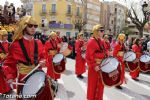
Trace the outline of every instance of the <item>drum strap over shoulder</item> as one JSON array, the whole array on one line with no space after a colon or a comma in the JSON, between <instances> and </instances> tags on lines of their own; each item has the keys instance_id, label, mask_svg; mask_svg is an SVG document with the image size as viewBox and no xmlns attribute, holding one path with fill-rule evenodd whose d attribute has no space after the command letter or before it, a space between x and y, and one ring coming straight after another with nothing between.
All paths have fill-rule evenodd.
<instances>
[{"instance_id":1,"label":"drum strap over shoulder","mask_svg":"<svg viewBox=\"0 0 150 100\"><path fill-rule=\"evenodd\" d=\"M1 42L0 44L0 48L2 49L3 53L7 53L6 52Z\"/></svg>"},{"instance_id":2,"label":"drum strap over shoulder","mask_svg":"<svg viewBox=\"0 0 150 100\"><path fill-rule=\"evenodd\" d=\"M52 44L53 49L57 49L57 45L54 39L55 47L52 41L50 39L51 46Z\"/></svg>"},{"instance_id":3,"label":"drum strap over shoulder","mask_svg":"<svg viewBox=\"0 0 150 100\"><path fill-rule=\"evenodd\" d=\"M25 47L23 41L23 39L20 39L19 42L20 46L25 57L27 61L27 64L29 65L33 64L31 62L31 60L28 55ZM34 64L37 65L38 63L38 46L36 41L34 39Z\"/></svg>"},{"instance_id":4,"label":"drum strap over shoulder","mask_svg":"<svg viewBox=\"0 0 150 100\"><path fill-rule=\"evenodd\" d=\"M103 51L104 51L104 52L105 58L107 56L106 52L105 51L106 51L103 44L102 45L101 47L99 41L95 38L94 38L96 41L98 45L100 50Z\"/></svg>"}]
</instances>

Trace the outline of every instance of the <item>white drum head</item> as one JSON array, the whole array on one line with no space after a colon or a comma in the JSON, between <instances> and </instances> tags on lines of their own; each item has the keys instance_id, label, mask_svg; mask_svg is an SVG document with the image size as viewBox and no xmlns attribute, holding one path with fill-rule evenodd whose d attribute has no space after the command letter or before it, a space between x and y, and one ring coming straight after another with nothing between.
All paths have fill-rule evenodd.
<instances>
[{"instance_id":1,"label":"white drum head","mask_svg":"<svg viewBox=\"0 0 150 100\"><path fill-rule=\"evenodd\" d=\"M29 96L36 95L43 86L45 81L45 73L40 71L38 72L36 72L29 77L25 83L26 84L28 85L24 85L22 91L22 95L26 96L29 95L27 96L31 95Z\"/></svg>"},{"instance_id":2,"label":"white drum head","mask_svg":"<svg viewBox=\"0 0 150 100\"><path fill-rule=\"evenodd\" d=\"M55 63L58 63L62 61L64 57L62 54L56 54L53 59L54 64Z\"/></svg>"},{"instance_id":3,"label":"white drum head","mask_svg":"<svg viewBox=\"0 0 150 100\"><path fill-rule=\"evenodd\" d=\"M68 43L67 42L63 42L61 49L60 47L60 52L61 52L65 51L68 47Z\"/></svg>"},{"instance_id":4,"label":"white drum head","mask_svg":"<svg viewBox=\"0 0 150 100\"><path fill-rule=\"evenodd\" d=\"M129 51L125 53L124 56L124 60L128 62L134 61L136 58L136 54L134 52L130 51Z\"/></svg>"},{"instance_id":5,"label":"white drum head","mask_svg":"<svg viewBox=\"0 0 150 100\"><path fill-rule=\"evenodd\" d=\"M150 62L150 56L148 55L143 55L140 57L140 61L146 63L146 62Z\"/></svg>"},{"instance_id":6,"label":"white drum head","mask_svg":"<svg viewBox=\"0 0 150 100\"><path fill-rule=\"evenodd\" d=\"M118 67L119 62L118 61L116 58L110 57L105 59L104 59L101 64L102 67L101 68L102 71L106 73L109 73L117 69Z\"/></svg>"}]
</instances>

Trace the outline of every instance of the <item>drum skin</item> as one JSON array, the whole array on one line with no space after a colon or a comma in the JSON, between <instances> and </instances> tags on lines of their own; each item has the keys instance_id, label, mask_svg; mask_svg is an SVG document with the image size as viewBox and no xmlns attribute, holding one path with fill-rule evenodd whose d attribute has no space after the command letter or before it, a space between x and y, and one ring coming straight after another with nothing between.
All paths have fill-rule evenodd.
<instances>
[{"instance_id":1,"label":"drum skin","mask_svg":"<svg viewBox=\"0 0 150 100\"><path fill-rule=\"evenodd\" d=\"M139 63L138 62L136 63L130 62L126 62L126 64L130 72L131 71L132 72L136 70L139 66L138 67Z\"/></svg>"},{"instance_id":2,"label":"drum skin","mask_svg":"<svg viewBox=\"0 0 150 100\"><path fill-rule=\"evenodd\" d=\"M149 72L150 70L150 64L145 64L145 63L140 61L140 66L139 67L142 72Z\"/></svg>"}]
</instances>

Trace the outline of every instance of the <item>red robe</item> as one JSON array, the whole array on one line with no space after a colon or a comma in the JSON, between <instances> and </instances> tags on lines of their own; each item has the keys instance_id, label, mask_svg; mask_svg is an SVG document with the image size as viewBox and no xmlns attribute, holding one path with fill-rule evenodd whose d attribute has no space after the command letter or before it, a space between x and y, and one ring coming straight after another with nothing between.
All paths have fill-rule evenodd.
<instances>
[{"instance_id":1,"label":"red robe","mask_svg":"<svg viewBox=\"0 0 150 100\"><path fill-rule=\"evenodd\" d=\"M132 51L136 53L136 58L140 59L142 48L141 46L137 46L135 43L132 47ZM136 79L139 75L140 69L138 67L135 71L131 72L130 73L131 77L134 79Z\"/></svg>"},{"instance_id":2,"label":"red robe","mask_svg":"<svg viewBox=\"0 0 150 100\"><path fill-rule=\"evenodd\" d=\"M75 73L76 75L80 75L84 73L85 73L86 69L85 68L85 59L81 56L82 52L81 48L84 44L84 41L80 40L76 40L75 44L76 58L75 69Z\"/></svg>"},{"instance_id":3,"label":"red robe","mask_svg":"<svg viewBox=\"0 0 150 100\"><path fill-rule=\"evenodd\" d=\"M1 68L0 69L0 93L5 93L10 91L11 89L7 83L3 72ZM5 52L7 55L8 51L9 43L7 42L1 42L2 45L4 49L4 51L3 51L1 47L0 49L0 53L4 53ZM3 63L4 61L4 59L0 58L0 63ZM0 65L0 67L1 67L1 66Z\"/></svg>"},{"instance_id":4,"label":"red robe","mask_svg":"<svg viewBox=\"0 0 150 100\"><path fill-rule=\"evenodd\" d=\"M105 50L104 49L100 51L100 49L98 45L98 44L94 38L90 38L87 44L86 55L86 60L89 68L88 69L88 80L87 95L87 99L90 100L103 100L103 96L104 86L102 83L102 81L100 77L99 72L97 72L96 73L95 68L97 65L95 59L96 58L103 59L105 56L105 52L104 54ZM100 46L104 45L104 43L99 39Z\"/></svg>"},{"instance_id":5,"label":"red robe","mask_svg":"<svg viewBox=\"0 0 150 100\"><path fill-rule=\"evenodd\" d=\"M59 51L57 47L57 42L55 40L51 40L51 42L50 42L50 40L46 41L46 43L45 43L45 54L47 59L46 61L46 65L48 69L47 69L47 73L52 78L56 80L56 79L60 79L61 76L61 74L58 74L54 72L54 69L53 68L54 66L53 66L53 63L52 60L54 56L48 54L49 50L54 50L54 49L58 51ZM51 42L53 42L51 43ZM52 45L52 44L54 44ZM54 46L54 47L53 46Z\"/></svg>"},{"instance_id":6,"label":"red robe","mask_svg":"<svg viewBox=\"0 0 150 100\"><path fill-rule=\"evenodd\" d=\"M27 62L21 48L19 44L19 41L17 40L15 41L11 44L11 45L9 49L10 50L8 54L8 56L5 61L3 67L4 72L7 79L7 80L12 79L18 78L18 82L22 83L21 79L27 74L20 73L17 68L18 61L19 62ZM23 37L23 42L26 49L28 55L31 60L31 63L34 64L34 48L35 42L34 44L34 39L30 40L30 41L24 38ZM47 81L44 88L43 86L43 92L42 90L41 94L37 95L36 100L42 100L40 99L47 100L52 100L52 96L50 96L51 93L50 89L50 85L49 87L48 83ZM44 59L43 52L43 46L41 42L42 41L36 40L38 47L38 62ZM20 93L21 89L19 88L21 88L20 84L17 88L17 93ZM17 75L18 73L18 77Z\"/></svg>"},{"instance_id":7,"label":"red robe","mask_svg":"<svg viewBox=\"0 0 150 100\"><path fill-rule=\"evenodd\" d=\"M114 58L115 56L121 64L122 69L121 76L121 84L119 85L123 84L124 81L125 83L125 64L123 60L123 56L119 56L118 53L118 52L122 51L120 52L124 52L125 50L125 48L124 43L122 46L119 42L115 45L113 53Z\"/></svg>"}]
</instances>

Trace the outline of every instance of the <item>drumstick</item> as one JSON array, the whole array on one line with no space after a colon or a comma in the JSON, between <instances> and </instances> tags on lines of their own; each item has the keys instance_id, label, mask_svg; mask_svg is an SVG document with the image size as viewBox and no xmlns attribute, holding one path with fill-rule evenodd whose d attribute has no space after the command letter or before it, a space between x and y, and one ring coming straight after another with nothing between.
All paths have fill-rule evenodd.
<instances>
[{"instance_id":1,"label":"drumstick","mask_svg":"<svg viewBox=\"0 0 150 100\"><path fill-rule=\"evenodd\" d=\"M14 82L12 82L12 84L21 85L30 85L28 84L20 83Z\"/></svg>"},{"instance_id":2,"label":"drumstick","mask_svg":"<svg viewBox=\"0 0 150 100\"><path fill-rule=\"evenodd\" d=\"M106 63L101 66L102 67L108 64L109 64L109 62L113 59L115 58L113 58L111 59ZM106 62L106 61L105 60L105 62Z\"/></svg>"},{"instance_id":3,"label":"drumstick","mask_svg":"<svg viewBox=\"0 0 150 100\"><path fill-rule=\"evenodd\" d=\"M26 78L36 70L40 67L40 64L38 64L38 65L25 76L20 80L22 81Z\"/></svg>"}]
</instances>

